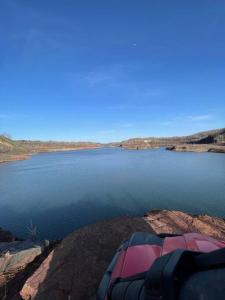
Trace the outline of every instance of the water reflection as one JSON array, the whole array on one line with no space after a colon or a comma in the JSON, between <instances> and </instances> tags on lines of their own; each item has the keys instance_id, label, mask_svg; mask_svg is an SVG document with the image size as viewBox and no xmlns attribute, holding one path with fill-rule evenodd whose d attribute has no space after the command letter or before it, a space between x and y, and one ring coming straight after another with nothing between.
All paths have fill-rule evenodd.
<instances>
[{"instance_id":1,"label":"water reflection","mask_svg":"<svg viewBox=\"0 0 225 300\"><path fill-rule=\"evenodd\" d=\"M99 149L93 150L75 151L35 155L30 160L0 165L0 225L14 232L18 235L23 236L27 235L27 227L31 219L38 228L39 238L60 238L74 229L99 220L120 215L140 215L153 208L170 208L179 209L195 213L207 213L221 216L225 216L225 155L208 153L177 153L164 150L129 151L118 149Z\"/></svg>"}]
</instances>

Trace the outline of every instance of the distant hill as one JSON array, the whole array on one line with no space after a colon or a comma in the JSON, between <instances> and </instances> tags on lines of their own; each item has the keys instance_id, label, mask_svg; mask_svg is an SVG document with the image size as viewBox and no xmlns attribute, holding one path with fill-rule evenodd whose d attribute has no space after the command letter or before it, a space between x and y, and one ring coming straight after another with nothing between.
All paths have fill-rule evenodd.
<instances>
[{"instance_id":1,"label":"distant hill","mask_svg":"<svg viewBox=\"0 0 225 300\"><path fill-rule=\"evenodd\" d=\"M135 149L145 149L150 148L176 145L181 144L216 144L220 146L225 146L225 128L221 128L223 129L218 129L201 132L192 135L186 136L176 137L154 137L138 138L134 138L123 141L119 145L124 148Z\"/></svg>"},{"instance_id":2,"label":"distant hill","mask_svg":"<svg viewBox=\"0 0 225 300\"><path fill-rule=\"evenodd\" d=\"M223 128L221 129L211 130L197 133L197 134L192 135L189 137L193 140L191 142L195 143L204 144L210 144L212 143L220 145L225 145L225 128Z\"/></svg>"},{"instance_id":3,"label":"distant hill","mask_svg":"<svg viewBox=\"0 0 225 300\"><path fill-rule=\"evenodd\" d=\"M15 160L26 159L30 154L42 152L64 151L68 150L89 149L105 146L112 147L122 147L128 149L146 149L158 147L166 147L170 150L181 151L196 151L201 152L205 151L212 152L225 152L225 128L218 129L201 132L189 136L173 137L157 137L135 138L129 139L121 142L104 144L89 142L65 142L47 141L45 142L41 141L19 140L13 140L3 135L0 135L0 162Z\"/></svg>"},{"instance_id":4,"label":"distant hill","mask_svg":"<svg viewBox=\"0 0 225 300\"><path fill-rule=\"evenodd\" d=\"M3 135L0 135L0 162L4 162L14 160L18 160L25 159L31 154L42 152L64 151L69 150L87 149L96 148L102 145L98 143L86 142L60 142L50 141L46 142L40 141L18 140L13 140Z\"/></svg>"},{"instance_id":5,"label":"distant hill","mask_svg":"<svg viewBox=\"0 0 225 300\"><path fill-rule=\"evenodd\" d=\"M14 142L10 139L3 135L0 135L0 147L1 147L0 149L3 149L3 147L10 148L14 146Z\"/></svg>"},{"instance_id":6,"label":"distant hill","mask_svg":"<svg viewBox=\"0 0 225 300\"><path fill-rule=\"evenodd\" d=\"M10 154L17 153L22 153L26 152L26 150L23 146L9 138L3 135L0 135L0 153L12 153Z\"/></svg>"}]
</instances>

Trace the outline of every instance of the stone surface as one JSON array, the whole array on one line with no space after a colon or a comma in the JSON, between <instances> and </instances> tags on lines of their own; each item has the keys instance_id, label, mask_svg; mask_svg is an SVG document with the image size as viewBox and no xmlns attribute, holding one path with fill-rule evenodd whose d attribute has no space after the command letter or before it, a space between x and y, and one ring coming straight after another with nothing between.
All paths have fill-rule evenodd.
<instances>
[{"instance_id":1,"label":"stone surface","mask_svg":"<svg viewBox=\"0 0 225 300\"><path fill-rule=\"evenodd\" d=\"M10 282L21 270L25 269L28 264L34 261L34 259L42 253L46 247L48 243L43 242L23 241L16 241L12 242L4 242L0 243L0 289Z\"/></svg>"},{"instance_id":2,"label":"stone surface","mask_svg":"<svg viewBox=\"0 0 225 300\"><path fill-rule=\"evenodd\" d=\"M76 231L65 238L57 248L53 251L37 270L32 277L27 280L21 292L22 299L56 299L80 299L85 300L94 298L100 280L111 259L122 240L129 238L134 231L152 231L151 227L141 218L123 217L105 221L91 225Z\"/></svg>"},{"instance_id":3,"label":"stone surface","mask_svg":"<svg viewBox=\"0 0 225 300\"><path fill-rule=\"evenodd\" d=\"M97 223L86 227L74 232L64 239L51 253L31 277L27 280L20 293L23 299L48 300L54 299L55 300L67 299L86 300L95 299L97 288L104 272L117 248L122 240L129 238L134 231L143 231L161 233L176 233L197 232L205 234L218 239L225 239L225 223L223 219L208 217L210 216L193 216L184 212L161 210L163 211L155 210L147 214L142 218L123 217Z\"/></svg>"},{"instance_id":4,"label":"stone surface","mask_svg":"<svg viewBox=\"0 0 225 300\"><path fill-rule=\"evenodd\" d=\"M215 217L211 217L207 215L193 215L179 211L161 210L155 210L145 215L144 219L150 224L152 228L157 234L162 233L183 233L192 232L201 233L212 237L218 239L225 240L225 222L223 219Z\"/></svg>"}]
</instances>

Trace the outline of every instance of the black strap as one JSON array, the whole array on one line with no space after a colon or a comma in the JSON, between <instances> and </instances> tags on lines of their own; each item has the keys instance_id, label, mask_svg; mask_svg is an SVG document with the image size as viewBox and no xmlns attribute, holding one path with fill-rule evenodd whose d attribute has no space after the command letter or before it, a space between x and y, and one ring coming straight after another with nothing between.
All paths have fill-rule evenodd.
<instances>
[{"instance_id":1,"label":"black strap","mask_svg":"<svg viewBox=\"0 0 225 300\"><path fill-rule=\"evenodd\" d=\"M190 251L186 250L178 249L173 252L163 256L157 259L152 266L147 275L145 282L146 293L147 293L149 299L173 300L178 298L179 291L182 284L191 274L201 271L210 269L221 268L225 267L225 248L221 248L223 249L216 250L209 253L203 253Z\"/></svg>"},{"instance_id":2,"label":"black strap","mask_svg":"<svg viewBox=\"0 0 225 300\"><path fill-rule=\"evenodd\" d=\"M199 255L195 258L195 263L196 265L198 270L210 269L214 268L223 267L225 266L225 248L223 248L210 252L211 253L206 253Z\"/></svg>"},{"instance_id":3,"label":"black strap","mask_svg":"<svg viewBox=\"0 0 225 300\"><path fill-rule=\"evenodd\" d=\"M195 256L199 255L199 253L180 249L178 249L166 255L162 256L155 261L148 273L145 282L145 286L148 299L161 299L172 300L176 299L178 294L180 285L185 279L188 276L196 270L195 261Z\"/></svg>"}]
</instances>

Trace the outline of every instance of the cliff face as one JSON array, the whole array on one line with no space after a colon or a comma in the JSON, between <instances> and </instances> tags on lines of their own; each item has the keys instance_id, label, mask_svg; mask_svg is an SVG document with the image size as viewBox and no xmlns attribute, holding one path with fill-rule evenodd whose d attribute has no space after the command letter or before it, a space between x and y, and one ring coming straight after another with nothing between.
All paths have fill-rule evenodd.
<instances>
[{"instance_id":1,"label":"cliff face","mask_svg":"<svg viewBox=\"0 0 225 300\"><path fill-rule=\"evenodd\" d=\"M10 276L15 279L7 282L7 286L9 287L6 299L29 299L42 300L47 299L52 300L69 299L86 300L95 299L95 294L102 276L117 248L121 241L130 237L133 232L140 231L155 233L182 233L193 232L202 233L218 239L225 240L225 221L222 219L205 215L201 216L194 216L183 212L163 210L155 210L148 213L143 217L120 217L90 225L73 232L54 248L43 262L43 255L40 261L36 260L28 265L33 267L32 272L27 270L27 266L25 274L20 268L20 276L16 273ZM0 291L4 291L3 285Z\"/></svg>"}]
</instances>

